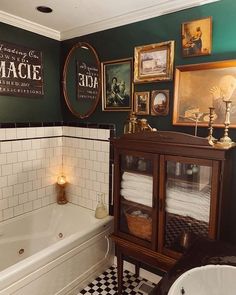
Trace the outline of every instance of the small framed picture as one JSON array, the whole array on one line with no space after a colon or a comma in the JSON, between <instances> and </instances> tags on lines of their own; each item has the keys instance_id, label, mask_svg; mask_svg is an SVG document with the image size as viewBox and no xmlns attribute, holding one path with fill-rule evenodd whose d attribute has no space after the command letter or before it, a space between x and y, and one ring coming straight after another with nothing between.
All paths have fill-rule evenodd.
<instances>
[{"instance_id":1,"label":"small framed picture","mask_svg":"<svg viewBox=\"0 0 236 295\"><path fill-rule=\"evenodd\" d=\"M168 41L159 43L142 46L135 47L134 52L134 82L139 82L139 83L143 82L164 81L172 80L173 76L174 49L174 41Z\"/></svg>"},{"instance_id":2,"label":"small framed picture","mask_svg":"<svg viewBox=\"0 0 236 295\"><path fill-rule=\"evenodd\" d=\"M169 111L169 90L153 90L151 94L151 115L158 116L164 116L168 115Z\"/></svg>"},{"instance_id":3,"label":"small framed picture","mask_svg":"<svg viewBox=\"0 0 236 295\"><path fill-rule=\"evenodd\" d=\"M133 70L133 58L123 59L110 61L102 63L102 103L103 111L131 111L133 106L133 100L132 102L133 96L133 85L132 80L133 80L132 76Z\"/></svg>"},{"instance_id":4,"label":"small framed picture","mask_svg":"<svg viewBox=\"0 0 236 295\"><path fill-rule=\"evenodd\" d=\"M194 20L182 23L181 27L182 47L182 54L184 57L197 56L207 55L211 54L212 46L212 17L206 17L208 18L197 19L199 20Z\"/></svg>"},{"instance_id":5,"label":"small framed picture","mask_svg":"<svg viewBox=\"0 0 236 295\"><path fill-rule=\"evenodd\" d=\"M149 106L150 96L149 92L135 92L134 95L134 110L137 115L145 115L149 114Z\"/></svg>"}]
</instances>

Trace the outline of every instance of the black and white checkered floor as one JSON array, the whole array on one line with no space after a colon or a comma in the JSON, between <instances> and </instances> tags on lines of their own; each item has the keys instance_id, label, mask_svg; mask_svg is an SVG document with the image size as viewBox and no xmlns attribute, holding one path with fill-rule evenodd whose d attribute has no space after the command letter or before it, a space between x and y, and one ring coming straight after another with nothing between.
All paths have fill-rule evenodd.
<instances>
[{"instance_id":1,"label":"black and white checkered floor","mask_svg":"<svg viewBox=\"0 0 236 295\"><path fill-rule=\"evenodd\" d=\"M108 295L117 294L117 271L116 267L113 266L108 269L80 292L78 295L82 294L89 295L93 294L94 295ZM140 277L135 277L135 275L126 270L124 272L123 283L124 281L123 290L123 295L130 294L134 294L132 295L139 294L148 294L138 291L137 287L141 282L145 282L149 285L154 287L156 285Z\"/></svg>"}]
</instances>

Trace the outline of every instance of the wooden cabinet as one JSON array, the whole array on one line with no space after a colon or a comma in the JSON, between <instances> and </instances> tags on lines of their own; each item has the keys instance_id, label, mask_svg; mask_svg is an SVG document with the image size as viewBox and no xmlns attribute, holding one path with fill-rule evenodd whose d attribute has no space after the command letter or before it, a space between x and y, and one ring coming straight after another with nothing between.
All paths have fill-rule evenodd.
<instances>
[{"instance_id":1,"label":"wooden cabinet","mask_svg":"<svg viewBox=\"0 0 236 295\"><path fill-rule=\"evenodd\" d=\"M157 132L145 132L134 134L127 134L112 140L114 151L114 211L115 225L112 237L116 245L118 262L118 272L119 294L121 294L123 263L123 256L130 256L139 262L144 262L165 271L171 268L176 261L196 237L201 236L216 239L228 239L225 235L228 222L227 213L230 199L231 159L233 147L226 149L221 149L210 146L207 139L180 133L159 131Z\"/></svg>"}]
</instances>

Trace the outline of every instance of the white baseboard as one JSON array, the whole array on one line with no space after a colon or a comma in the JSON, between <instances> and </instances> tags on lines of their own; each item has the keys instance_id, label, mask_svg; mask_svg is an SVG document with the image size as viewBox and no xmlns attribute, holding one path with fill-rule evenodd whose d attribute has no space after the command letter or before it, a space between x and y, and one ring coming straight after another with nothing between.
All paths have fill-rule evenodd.
<instances>
[{"instance_id":1,"label":"white baseboard","mask_svg":"<svg viewBox=\"0 0 236 295\"><path fill-rule=\"evenodd\" d=\"M146 279L156 284L162 279L162 277L150 272L145 270L141 268L140 269L140 275L141 277ZM126 261L124 261L124 269L129 271L133 273L135 273L135 265ZM115 256L114 259L114 264L117 265L117 260Z\"/></svg>"}]
</instances>

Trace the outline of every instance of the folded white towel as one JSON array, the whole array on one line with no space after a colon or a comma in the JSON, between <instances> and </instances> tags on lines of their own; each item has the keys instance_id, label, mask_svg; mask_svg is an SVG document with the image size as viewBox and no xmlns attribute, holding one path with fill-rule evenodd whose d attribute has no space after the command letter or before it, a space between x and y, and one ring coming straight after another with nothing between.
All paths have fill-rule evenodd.
<instances>
[{"instance_id":1,"label":"folded white towel","mask_svg":"<svg viewBox=\"0 0 236 295\"><path fill-rule=\"evenodd\" d=\"M152 200L151 200L144 198L138 198L130 196L123 196L126 200L134 202L140 204L145 205L151 207L152 207Z\"/></svg>"},{"instance_id":2,"label":"folded white towel","mask_svg":"<svg viewBox=\"0 0 236 295\"><path fill-rule=\"evenodd\" d=\"M124 196L128 196L133 198L134 197L138 199L140 198L143 199L147 199L152 200L152 193L150 192L138 190L132 189L128 189L122 188L120 191L121 195Z\"/></svg>"},{"instance_id":3,"label":"folded white towel","mask_svg":"<svg viewBox=\"0 0 236 295\"><path fill-rule=\"evenodd\" d=\"M209 207L210 205L210 188L208 191L204 192L198 191L190 192L184 191L174 188L170 188L168 187L166 191L166 199L175 200L186 203L187 204L194 204Z\"/></svg>"},{"instance_id":4,"label":"folded white towel","mask_svg":"<svg viewBox=\"0 0 236 295\"><path fill-rule=\"evenodd\" d=\"M136 173L124 172L122 176L122 178L120 194L127 200L141 204L151 207L152 207L153 189L153 177L151 176L138 174Z\"/></svg>"},{"instance_id":5,"label":"folded white towel","mask_svg":"<svg viewBox=\"0 0 236 295\"><path fill-rule=\"evenodd\" d=\"M151 184L152 186L153 181L153 177L151 176L138 174L136 173L124 172L122 176L122 179L125 180L129 180L134 181L138 183L144 183Z\"/></svg>"},{"instance_id":6,"label":"folded white towel","mask_svg":"<svg viewBox=\"0 0 236 295\"><path fill-rule=\"evenodd\" d=\"M152 183L138 182L130 180L122 180L121 183L121 188L128 189L136 189L140 190L144 192L151 192L151 194L153 190L152 186Z\"/></svg>"},{"instance_id":7,"label":"folded white towel","mask_svg":"<svg viewBox=\"0 0 236 295\"><path fill-rule=\"evenodd\" d=\"M197 213L200 212L205 213L209 212L209 206L204 206L196 204L191 204L184 202L176 200L170 199L166 199L166 205L171 208L176 208L181 209L187 211L189 210L194 211Z\"/></svg>"},{"instance_id":8,"label":"folded white towel","mask_svg":"<svg viewBox=\"0 0 236 295\"><path fill-rule=\"evenodd\" d=\"M195 204L189 204L179 201L171 199L166 199L166 211L170 213L178 214L184 216L189 216L194 218L198 220L203 220L201 221L209 222L209 211L210 207L208 206L203 206Z\"/></svg>"}]
</instances>

